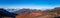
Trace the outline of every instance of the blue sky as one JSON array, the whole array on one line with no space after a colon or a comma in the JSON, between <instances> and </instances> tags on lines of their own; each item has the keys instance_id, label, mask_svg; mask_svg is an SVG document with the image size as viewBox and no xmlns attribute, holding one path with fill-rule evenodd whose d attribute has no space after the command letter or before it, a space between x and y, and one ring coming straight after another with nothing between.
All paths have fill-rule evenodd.
<instances>
[{"instance_id":1,"label":"blue sky","mask_svg":"<svg viewBox=\"0 0 60 18\"><path fill-rule=\"evenodd\" d=\"M26 8L37 9L51 9L55 7L60 7L60 0L0 0L0 8L3 8L1 7L6 8Z\"/></svg>"}]
</instances>

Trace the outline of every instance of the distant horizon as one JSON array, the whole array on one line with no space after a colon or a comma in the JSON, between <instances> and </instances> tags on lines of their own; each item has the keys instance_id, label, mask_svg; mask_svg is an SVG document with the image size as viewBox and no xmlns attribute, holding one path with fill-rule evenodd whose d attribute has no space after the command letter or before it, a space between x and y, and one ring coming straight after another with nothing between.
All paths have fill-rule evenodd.
<instances>
[{"instance_id":1,"label":"distant horizon","mask_svg":"<svg viewBox=\"0 0 60 18\"><path fill-rule=\"evenodd\" d=\"M6 9L37 9L35 8L3 8ZM47 8L41 8L43 9L39 8L38 10L46 10ZM55 7L54 8L50 8L48 9L52 9L57 8Z\"/></svg>"}]
</instances>

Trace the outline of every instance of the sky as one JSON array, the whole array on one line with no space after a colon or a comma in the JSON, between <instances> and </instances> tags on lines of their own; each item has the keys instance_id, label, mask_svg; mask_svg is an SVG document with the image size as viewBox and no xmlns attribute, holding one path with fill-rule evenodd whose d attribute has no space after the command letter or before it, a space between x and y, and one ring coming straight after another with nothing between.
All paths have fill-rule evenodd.
<instances>
[{"instance_id":1,"label":"sky","mask_svg":"<svg viewBox=\"0 0 60 18\"><path fill-rule=\"evenodd\" d=\"M19 9L25 8L36 9L53 9L55 7L60 7L60 0L0 0L0 8L21 8Z\"/></svg>"}]
</instances>

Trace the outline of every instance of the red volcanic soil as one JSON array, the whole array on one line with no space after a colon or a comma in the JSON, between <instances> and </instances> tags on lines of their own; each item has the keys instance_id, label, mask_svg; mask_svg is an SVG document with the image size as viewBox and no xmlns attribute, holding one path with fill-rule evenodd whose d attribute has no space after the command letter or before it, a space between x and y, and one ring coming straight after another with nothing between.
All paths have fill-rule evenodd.
<instances>
[{"instance_id":1,"label":"red volcanic soil","mask_svg":"<svg viewBox=\"0 0 60 18\"><path fill-rule=\"evenodd\" d=\"M43 14L40 12L30 12L32 13L20 15L16 16L16 18L32 18Z\"/></svg>"}]
</instances>

